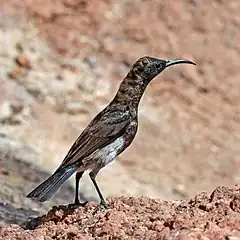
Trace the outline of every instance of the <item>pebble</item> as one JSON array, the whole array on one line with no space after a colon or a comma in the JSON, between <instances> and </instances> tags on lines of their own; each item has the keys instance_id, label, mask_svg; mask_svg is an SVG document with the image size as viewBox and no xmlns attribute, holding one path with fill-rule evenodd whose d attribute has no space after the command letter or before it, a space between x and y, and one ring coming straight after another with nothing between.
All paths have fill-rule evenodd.
<instances>
[{"instance_id":1,"label":"pebble","mask_svg":"<svg viewBox=\"0 0 240 240\"><path fill-rule=\"evenodd\" d=\"M11 109L11 104L7 101L3 101L0 106L0 122L3 122L7 120L12 116L13 112L12 107Z\"/></svg>"}]
</instances>

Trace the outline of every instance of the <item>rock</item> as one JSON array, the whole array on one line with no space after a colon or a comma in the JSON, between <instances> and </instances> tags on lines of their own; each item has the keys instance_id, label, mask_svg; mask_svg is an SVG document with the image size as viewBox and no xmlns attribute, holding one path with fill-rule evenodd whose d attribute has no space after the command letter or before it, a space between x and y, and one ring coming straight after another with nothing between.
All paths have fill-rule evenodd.
<instances>
[{"instance_id":1,"label":"rock","mask_svg":"<svg viewBox=\"0 0 240 240\"><path fill-rule=\"evenodd\" d=\"M79 72L78 67L72 64L67 64L65 63L60 66L64 69L67 69L73 73L78 74Z\"/></svg>"},{"instance_id":2,"label":"rock","mask_svg":"<svg viewBox=\"0 0 240 240\"><path fill-rule=\"evenodd\" d=\"M28 69L31 69L32 67L30 60L24 55L20 55L16 58L16 62L20 67Z\"/></svg>"},{"instance_id":3,"label":"rock","mask_svg":"<svg viewBox=\"0 0 240 240\"><path fill-rule=\"evenodd\" d=\"M34 217L36 218L39 214L39 212L28 208L18 208L15 206L13 204L4 202L5 203L0 202L0 227L6 226L6 224L10 224L14 223L20 225L24 223L25 224L29 219Z\"/></svg>"},{"instance_id":4,"label":"rock","mask_svg":"<svg viewBox=\"0 0 240 240\"><path fill-rule=\"evenodd\" d=\"M190 1L171 3L160 1L120 1L104 0L82 1L68 0L60 0L56 2L35 0L31 1L22 1L2 1L0 24L0 98L0 102L16 97L18 101L41 103L41 110L32 104L30 116L24 119L26 124L15 126L4 124L1 129L35 145L42 153L52 152L40 159L44 162L47 158L45 167L49 169L49 159L58 162L79 132L91 120L90 115L72 116L66 112L56 115L53 108L60 100L65 103L87 99L95 105L87 107L93 115L98 112L92 108L99 109L111 99L120 81L134 61L145 54L162 57L179 57L190 58L197 62L196 68L178 67L168 71L152 83L140 108L140 126L138 135L132 145L119 159L129 177L122 177L124 172L110 174L104 169L102 181L100 173L98 177L102 188L106 182L104 194L132 196L137 192L147 196L152 196L149 192L150 186L165 199L188 198L204 190L209 191L218 184L230 186L239 181L239 141L240 137L239 112L239 38L238 29L240 5L238 0L210 2ZM25 202L24 194L50 174L46 172L40 174L38 166L32 169L20 159L36 160L31 152L26 154L24 149L17 154L13 152L13 162L6 158L1 177L5 182L1 186L1 197L21 206L23 203L29 206L34 202ZM22 66L16 66L15 58L24 52L24 56L28 56L34 68L30 71ZM207 204L203 204L200 198L198 208L204 211L211 211L213 206L206 195ZM92 68L94 61L88 63L85 58L98 55L97 68ZM239 208L237 196L231 201L231 208L235 211ZM77 84L78 93L73 99L68 89L75 89ZM6 74L14 70L12 77L19 79L12 82ZM72 201L73 192L67 192L66 201ZM162 225L155 221L153 228L161 231ZM78 128L67 134L73 122ZM188 233L187 229L178 234L184 238ZM74 57L74 61L65 58L61 53ZM127 63L124 67L118 66L125 58ZM170 236L170 228L164 228L164 232ZM47 204L34 206L42 210ZM55 55L49 48L61 51ZM178 235L177 231L171 231L171 236ZM217 204L223 205L221 196ZM21 15L16 21L11 18ZM65 143L60 137L64 134ZM23 184L18 182L24 177ZM17 188L11 181L17 182ZM214 192L212 200L216 200ZM117 72L117 77L111 73ZM20 44L16 50L16 43ZM63 62L68 64L62 67ZM136 183L132 184L133 177Z\"/></svg>"},{"instance_id":5,"label":"rock","mask_svg":"<svg viewBox=\"0 0 240 240\"><path fill-rule=\"evenodd\" d=\"M39 162L38 157L39 157L37 153L31 148L25 145L6 135L0 133L0 155L2 156L2 160L5 161L11 161L11 159L14 159L20 161L29 163L33 162L34 159L36 161L34 162Z\"/></svg>"},{"instance_id":6,"label":"rock","mask_svg":"<svg viewBox=\"0 0 240 240\"><path fill-rule=\"evenodd\" d=\"M20 102L15 102L11 104L11 107L14 114L18 114L22 112L24 109L24 105Z\"/></svg>"},{"instance_id":7,"label":"rock","mask_svg":"<svg viewBox=\"0 0 240 240\"><path fill-rule=\"evenodd\" d=\"M64 184L61 189L51 200L45 203L40 203L25 197L27 193L35 187L42 181L47 178L50 174L39 166L32 164L39 162L39 155L31 148L15 140L4 134L0 134L0 178L1 176L0 185L0 226L5 226L11 223L24 224L30 217L37 216L49 210L50 207L57 204L67 204L73 201L74 193L73 187L68 183ZM86 200L83 196L79 196L85 201Z\"/></svg>"},{"instance_id":8,"label":"rock","mask_svg":"<svg viewBox=\"0 0 240 240\"><path fill-rule=\"evenodd\" d=\"M26 76L26 72L23 68L19 67L17 67L17 68L9 73L9 77L12 79L18 79L22 77Z\"/></svg>"},{"instance_id":9,"label":"rock","mask_svg":"<svg viewBox=\"0 0 240 240\"><path fill-rule=\"evenodd\" d=\"M22 123L22 118L21 113L24 112L27 113L27 108L25 109L22 103L19 103L15 102L15 103L7 101L3 101L1 105L0 106L0 123L14 125ZM24 111L22 110L26 110L26 111L22 112Z\"/></svg>"},{"instance_id":10,"label":"rock","mask_svg":"<svg viewBox=\"0 0 240 240\"><path fill-rule=\"evenodd\" d=\"M210 194L203 193L190 200L189 202L179 201L172 202L152 199L145 197L133 198L135 197L124 197L108 199L110 210L101 210L94 204L89 203L86 207L82 207L74 209L63 206L53 207L47 214L40 217L31 219L23 228L16 225L12 225L1 229L1 235L3 240L12 239L60 239L170 239L174 240L185 239L210 239L214 240L221 239L239 239L240 233L240 219L239 212L231 209L230 204L233 199L239 194L240 188L240 184L230 188L224 188L228 191L226 196L223 192L215 191L215 200L211 198ZM207 212L198 206L210 205L211 206ZM218 204L220 199L222 199L221 204ZM28 215L35 213L28 212Z\"/></svg>"},{"instance_id":11,"label":"rock","mask_svg":"<svg viewBox=\"0 0 240 240\"><path fill-rule=\"evenodd\" d=\"M0 105L0 122L2 122L6 121L11 118L11 117L13 113L10 103L7 101L3 101Z\"/></svg>"},{"instance_id":12,"label":"rock","mask_svg":"<svg viewBox=\"0 0 240 240\"><path fill-rule=\"evenodd\" d=\"M80 102L74 101L76 102L71 102L67 103L66 108L66 112L67 112L72 115L78 114L80 113L87 114L88 112L85 105Z\"/></svg>"},{"instance_id":13,"label":"rock","mask_svg":"<svg viewBox=\"0 0 240 240\"><path fill-rule=\"evenodd\" d=\"M88 56L86 57L85 57L84 61L86 62L91 69L93 69L97 67L99 63L99 58L98 60L97 56Z\"/></svg>"}]
</instances>

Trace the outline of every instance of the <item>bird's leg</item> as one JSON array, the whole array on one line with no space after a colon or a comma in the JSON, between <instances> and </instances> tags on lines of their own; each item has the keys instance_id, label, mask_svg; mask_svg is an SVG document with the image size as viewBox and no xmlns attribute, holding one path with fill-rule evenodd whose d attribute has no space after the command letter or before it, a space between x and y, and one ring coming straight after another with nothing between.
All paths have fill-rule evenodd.
<instances>
[{"instance_id":1,"label":"bird's leg","mask_svg":"<svg viewBox=\"0 0 240 240\"><path fill-rule=\"evenodd\" d=\"M84 206L83 207L89 202L85 201L84 203L80 203L79 198L79 183L82 176L84 172L77 172L75 178L75 200L73 204L69 204L70 207Z\"/></svg>"},{"instance_id":2,"label":"bird's leg","mask_svg":"<svg viewBox=\"0 0 240 240\"><path fill-rule=\"evenodd\" d=\"M95 179L98 172L99 171L91 171L89 174L90 177L96 189L100 199L100 206L105 207L103 208L108 209L109 207L106 202L97 184L96 179Z\"/></svg>"},{"instance_id":3,"label":"bird's leg","mask_svg":"<svg viewBox=\"0 0 240 240\"><path fill-rule=\"evenodd\" d=\"M87 201L83 203L80 203L79 198L79 183L82 176L84 172L77 172L76 175L75 179L76 181L75 197L75 204L78 205L85 206L87 203Z\"/></svg>"}]
</instances>

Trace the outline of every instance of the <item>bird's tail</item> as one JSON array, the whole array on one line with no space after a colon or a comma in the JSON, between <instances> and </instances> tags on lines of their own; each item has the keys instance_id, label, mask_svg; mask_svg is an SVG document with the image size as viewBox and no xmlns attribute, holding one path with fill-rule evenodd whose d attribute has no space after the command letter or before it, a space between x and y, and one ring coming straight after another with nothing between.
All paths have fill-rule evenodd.
<instances>
[{"instance_id":1,"label":"bird's tail","mask_svg":"<svg viewBox=\"0 0 240 240\"><path fill-rule=\"evenodd\" d=\"M70 167L61 168L57 169L56 172L47 179L32 191L26 196L28 198L32 198L38 201L43 202L50 199L56 192L60 187L77 169L77 167L75 166L68 166Z\"/></svg>"}]
</instances>

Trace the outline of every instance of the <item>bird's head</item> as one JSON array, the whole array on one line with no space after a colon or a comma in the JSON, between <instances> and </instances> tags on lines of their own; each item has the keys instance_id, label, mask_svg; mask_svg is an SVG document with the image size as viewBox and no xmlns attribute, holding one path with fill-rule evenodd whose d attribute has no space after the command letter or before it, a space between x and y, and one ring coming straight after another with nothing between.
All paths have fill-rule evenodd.
<instances>
[{"instance_id":1,"label":"bird's head","mask_svg":"<svg viewBox=\"0 0 240 240\"><path fill-rule=\"evenodd\" d=\"M146 56L141 58L132 66L130 73L136 77L141 79L146 86L154 77L155 77L159 74L165 69L170 66L178 64L186 63L187 64L192 64L196 65L195 63L189 60L180 59L170 60L164 60Z\"/></svg>"}]
</instances>

